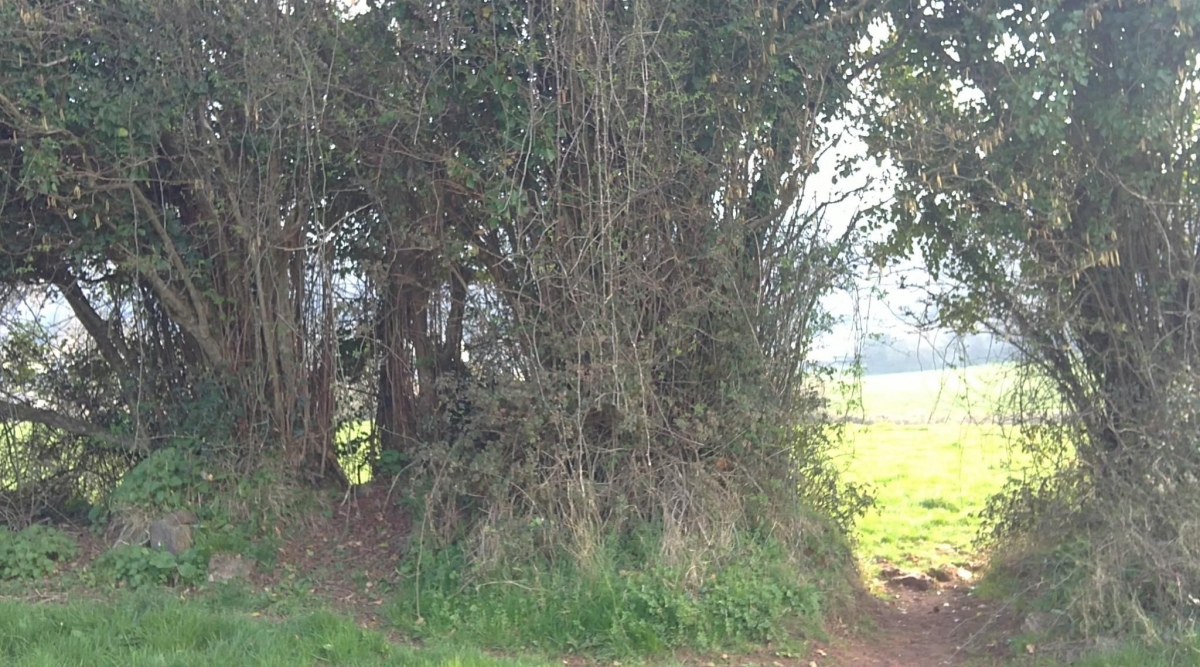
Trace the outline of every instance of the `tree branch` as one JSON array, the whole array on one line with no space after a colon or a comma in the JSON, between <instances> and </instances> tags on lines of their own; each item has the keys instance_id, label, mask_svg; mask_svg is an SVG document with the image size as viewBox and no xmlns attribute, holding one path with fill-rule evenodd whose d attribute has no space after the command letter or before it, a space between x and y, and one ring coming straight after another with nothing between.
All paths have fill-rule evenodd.
<instances>
[{"instance_id":1,"label":"tree branch","mask_svg":"<svg viewBox=\"0 0 1200 667\"><path fill-rule=\"evenodd\" d=\"M106 429L86 421L57 412L13 402L0 398L0 422L13 421L33 422L76 435L91 438L111 448L126 450L137 450L136 444L118 437Z\"/></svg>"},{"instance_id":2,"label":"tree branch","mask_svg":"<svg viewBox=\"0 0 1200 667\"><path fill-rule=\"evenodd\" d=\"M123 341L110 335L110 327L96 311L80 286L77 278L65 267L57 274L52 281L71 307L76 316L97 345L101 354L113 370L122 377L117 378L122 382L134 376L130 363L130 353Z\"/></svg>"}]
</instances>

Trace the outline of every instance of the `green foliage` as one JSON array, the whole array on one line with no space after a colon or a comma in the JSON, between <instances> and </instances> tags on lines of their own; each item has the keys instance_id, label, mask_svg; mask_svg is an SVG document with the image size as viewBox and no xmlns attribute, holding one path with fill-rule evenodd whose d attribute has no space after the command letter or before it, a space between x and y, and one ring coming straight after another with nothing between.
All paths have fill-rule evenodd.
<instances>
[{"instance_id":1,"label":"green foliage","mask_svg":"<svg viewBox=\"0 0 1200 667\"><path fill-rule=\"evenodd\" d=\"M134 589L149 586L193 586L203 582L207 573L207 557L202 550L190 549L177 555L164 550L158 550L139 545L120 545L102 554L91 567L98 578L114 584L122 584Z\"/></svg>"},{"instance_id":2,"label":"green foliage","mask_svg":"<svg viewBox=\"0 0 1200 667\"><path fill-rule=\"evenodd\" d=\"M822 595L812 581L829 573L814 571L799 575L781 547L767 542L751 546L701 575L658 563L660 559L645 554L650 545L627 542L625 548L607 550L601 564L584 573L569 560L561 562L531 561L522 567L482 576L457 549L413 554L401 566L406 577L389 612L397 626L418 639L433 640L446 637L487 648L596 653L607 655L647 655L684 647L711 650L786 639L790 630L815 628L822 610Z\"/></svg>"},{"instance_id":3,"label":"green foliage","mask_svg":"<svg viewBox=\"0 0 1200 667\"><path fill-rule=\"evenodd\" d=\"M216 664L261 667L325 664L364 667L531 667L544 664L529 660L490 657L478 651L451 648L423 649L391 645L380 632L361 629L352 619L323 610L269 620L251 618L247 613L195 598L181 601L177 594L146 589L138 592L119 593L106 602L73 601L50 605L0 601L0 653L9 667L59 667L63 665L125 665L139 667L168 664L180 667L209 667Z\"/></svg>"},{"instance_id":4,"label":"green foliage","mask_svg":"<svg viewBox=\"0 0 1200 667\"><path fill-rule=\"evenodd\" d=\"M149 511L166 512L201 504L201 499L210 496L213 490L214 475L204 470L197 457L190 454L182 447L167 447L156 451L141 461L125 474L111 496L109 505L116 508L136 508Z\"/></svg>"},{"instance_id":5,"label":"green foliage","mask_svg":"<svg viewBox=\"0 0 1200 667\"><path fill-rule=\"evenodd\" d=\"M250 525L215 521L210 521L205 523L205 529L195 534L196 548L210 554L222 552L242 555L253 560L260 565L268 568L276 566L279 555L280 537L254 528Z\"/></svg>"},{"instance_id":6,"label":"green foliage","mask_svg":"<svg viewBox=\"0 0 1200 667\"><path fill-rule=\"evenodd\" d=\"M812 513L831 514L844 528L862 511L865 498L842 484L826 459L828 441L812 417L820 402L806 387L812 338L826 323L817 300L853 267L844 259L859 229L835 234L805 185L853 88L846 75L863 64L856 46L867 31L857 0L765 6L757 0L577 4L572 17L545 3L372 3L350 17L335 3L253 3L215 12L206 2L129 0L102 7L70 0L65 8L18 0L0 7L0 161L13 167L0 173L0 287L63 294L84 326L90 365L81 386L103 385L105 392L30 392L66 415L94 415L95 395L114 408L100 429L130 435L109 444L137 463L112 494L111 506L155 513L186 507L271 506L274 499L247 470L274 463L279 484L337 475L339 454L386 474L402 472L439 539L497 540L489 522L543 522L533 556L580 558L583 572L605 538L646 524L663 526L661 577L671 579L733 551L741 536L759 529L795 536ZM665 641L723 642L765 636L783 607L802 606L804 591L760 592L767 610L742 616L705 606L677 621L647 620ZM162 556L128 551L109 557L124 578L175 576ZM515 563L502 544L492 551L470 548L468 562ZM744 601L742 582L705 590L704 600ZM641 602L648 610L683 598L670 586ZM63 419L66 431L89 433L88 424Z\"/></svg>"},{"instance_id":7,"label":"green foliage","mask_svg":"<svg viewBox=\"0 0 1200 667\"><path fill-rule=\"evenodd\" d=\"M60 530L49 526L33 525L15 533L4 527L0 527L0 578L11 579L36 579L45 577L54 573L59 563L73 558L78 555L79 549L75 540Z\"/></svg>"},{"instance_id":8,"label":"green foliage","mask_svg":"<svg viewBox=\"0 0 1200 667\"><path fill-rule=\"evenodd\" d=\"M1022 570L1032 590L1052 581L1073 581L1067 612L1074 632L1136 632L1150 637L1191 621L1196 608L1188 592L1200 586L1200 537L1192 528L1200 498L1196 491L1195 407L1179 397L1194 397L1200 348L1195 309L1195 252L1200 206L1200 88L1196 88L1200 4L1193 2L1023 2L988 0L982 2L894 3L889 9L894 31L879 53L889 64L876 72L869 142L878 155L893 160L901 177L885 218L890 234L877 249L880 262L902 261L917 253L938 282L931 297L941 323L961 331L988 329L1017 342L1024 379L1013 396L1023 432L1018 442L1038 469L991 505L988 520L1005 547L1041 555L1070 544L1071 559L1029 559Z\"/></svg>"}]
</instances>

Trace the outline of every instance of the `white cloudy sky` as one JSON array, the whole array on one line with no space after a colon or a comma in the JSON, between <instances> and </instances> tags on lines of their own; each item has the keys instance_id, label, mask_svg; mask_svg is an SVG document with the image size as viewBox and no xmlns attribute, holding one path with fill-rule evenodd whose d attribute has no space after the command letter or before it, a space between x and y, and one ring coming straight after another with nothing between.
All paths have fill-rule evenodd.
<instances>
[{"instance_id":1,"label":"white cloudy sky","mask_svg":"<svg viewBox=\"0 0 1200 667\"><path fill-rule=\"evenodd\" d=\"M930 282L928 274L919 263L919 258L883 271L864 262L864 272L851 285L833 292L823 300L823 306L840 320L833 331L820 337L815 348L815 359L822 361L844 359L853 355L857 346L868 336L878 334L895 340L900 349L945 348L953 344L954 336L944 331L922 331L915 324L911 314L924 312L922 288ZM828 207L826 215L830 234L836 236L852 223L858 213L890 199L894 176L888 164L877 165L873 160L862 160L854 177L835 181L836 165L843 157L865 154L866 145L850 131L844 131L837 145L826 151L819 160L817 173L810 177L803 207L807 208L824 201L835 201L846 192L866 186L864 194Z\"/></svg>"}]
</instances>

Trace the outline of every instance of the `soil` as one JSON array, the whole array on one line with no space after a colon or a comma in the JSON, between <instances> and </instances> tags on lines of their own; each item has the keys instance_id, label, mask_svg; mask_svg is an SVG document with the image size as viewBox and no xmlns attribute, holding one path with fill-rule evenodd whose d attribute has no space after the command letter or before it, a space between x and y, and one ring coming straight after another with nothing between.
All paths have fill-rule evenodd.
<instances>
[{"instance_id":1,"label":"soil","mask_svg":"<svg viewBox=\"0 0 1200 667\"><path fill-rule=\"evenodd\" d=\"M864 610L856 628L842 630L832 641L816 645L806 664L810 667L931 667L969 665L975 667L1008 664L1011 653L1007 640L1012 634L1012 620L999 608L974 596L970 584L959 581L934 586L924 592L903 588L892 588L884 599L872 597L863 601Z\"/></svg>"},{"instance_id":2,"label":"soil","mask_svg":"<svg viewBox=\"0 0 1200 667\"><path fill-rule=\"evenodd\" d=\"M395 503L396 499L388 486L356 487L324 515L306 520L305 525L291 526L278 554L279 567L273 572L256 574L253 581L261 587L280 586L299 576L309 585L311 594L355 617L363 628L380 628L381 613L390 589L398 580L397 563L406 553L413 528L410 515Z\"/></svg>"}]
</instances>

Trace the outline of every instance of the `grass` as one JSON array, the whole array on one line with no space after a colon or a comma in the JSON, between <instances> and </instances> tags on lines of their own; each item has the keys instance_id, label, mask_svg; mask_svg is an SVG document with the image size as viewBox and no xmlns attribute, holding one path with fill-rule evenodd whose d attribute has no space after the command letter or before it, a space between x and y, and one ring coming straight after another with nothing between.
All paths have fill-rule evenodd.
<instances>
[{"instance_id":1,"label":"grass","mask_svg":"<svg viewBox=\"0 0 1200 667\"><path fill-rule=\"evenodd\" d=\"M1016 368L1008 364L990 364L957 369L934 370L867 376L859 383L852 378L845 378L830 392L835 414L870 421L893 423L960 423L964 421L985 422L996 415L1008 391L1016 381Z\"/></svg>"},{"instance_id":2,"label":"grass","mask_svg":"<svg viewBox=\"0 0 1200 667\"><path fill-rule=\"evenodd\" d=\"M842 398L833 402L838 413L864 422L845 425L840 461L848 479L875 487L878 509L862 519L857 527L858 551L866 573L878 572L877 559L885 559L905 569L922 569L971 558L980 521L979 514L990 496L999 491L1010 475L1020 475L1026 457L1009 449L1004 428L990 422L1015 380L1011 366L997 365L956 370L869 376L849 391L833 392ZM1093 653L1071 663L1084 667L1159 667L1200 664L1200 636L1190 635L1176 642L1153 645L1133 642L1114 650ZM1063 664L1063 656L1041 648L1042 639L1053 645L1053 638L1027 636L1012 639L1016 664L1040 667ZM993 595L1006 596L1003 590L1016 584L990 579L984 582Z\"/></svg>"},{"instance_id":3,"label":"grass","mask_svg":"<svg viewBox=\"0 0 1200 667\"><path fill-rule=\"evenodd\" d=\"M394 626L407 636L436 642L452 636L456 642L505 651L548 651L552 654L583 654L623 658L662 655L678 648L705 651L734 650L771 641L786 643L817 632L824 599L815 581L822 572L805 570L812 582L801 581L783 549L773 543L745 544L735 559L711 568L703 580L691 582L688 569L657 563L657 543L646 542L646 550L603 546L595 565L583 572L567 559L553 563L534 556L521 565L478 577L458 548L425 554L420 580L411 576L402 583L387 612Z\"/></svg>"},{"instance_id":4,"label":"grass","mask_svg":"<svg viewBox=\"0 0 1200 667\"><path fill-rule=\"evenodd\" d=\"M856 397L857 406L844 398L838 408L842 414L861 418L864 424L846 424L839 462L848 480L873 487L878 507L859 521L857 537L860 560L868 563L882 559L897 564L924 568L969 560L974 551L982 511L989 497L1000 491L1010 474L1016 474L1024 461L1012 454L1003 428L990 422L1012 381L1012 368L1004 364L953 370L871 376L842 396Z\"/></svg>"},{"instance_id":5,"label":"grass","mask_svg":"<svg viewBox=\"0 0 1200 667\"><path fill-rule=\"evenodd\" d=\"M164 590L123 594L100 603L86 600L61 604L0 601L0 655L4 664L11 667L122 666L208 666L212 665L279 666L332 664L354 666L400 665L422 667L523 667L544 664L528 660L500 659L475 651L448 648L421 650L390 644L381 633L360 628L347 618L327 612L315 612L290 618L267 620L193 599L184 601Z\"/></svg>"},{"instance_id":6,"label":"grass","mask_svg":"<svg viewBox=\"0 0 1200 667\"><path fill-rule=\"evenodd\" d=\"M1009 454L1006 439L998 426L970 424L937 424L917 425L879 423L846 426L844 451L846 475L849 480L873 486L878 506L859 521L857 537L860 560L884 559L897 564L910 563L924 567L959 561L972 553L979 526L979 514L989 497L1000 490L1015 465Z\"/></svg>"},{"instance_id":7,"label":"grass","mask_svg":"<svg viewBox=\"0 0 1200 667\"><path fill-rule=\"evenodd\" d=\"M1146 646L1142 645L1129 645L1113 651L1097 653L1072 663L1076 667L1176 667L1200 664L1200 639L1194 638L1189 642L1177 645ZM1035 664L1039 667L1050 667L1063 664L1059 658L1039 660Z\"/></svg>"}]
</instances>

